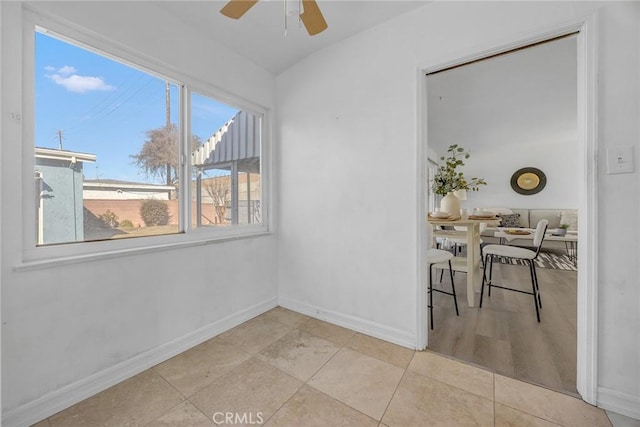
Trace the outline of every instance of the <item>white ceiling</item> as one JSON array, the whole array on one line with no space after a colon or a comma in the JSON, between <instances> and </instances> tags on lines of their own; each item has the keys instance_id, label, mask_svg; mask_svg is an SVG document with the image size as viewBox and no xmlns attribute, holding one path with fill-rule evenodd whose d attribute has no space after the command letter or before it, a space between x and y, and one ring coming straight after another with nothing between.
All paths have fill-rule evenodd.
<instances>
[{"instance_id":1,"label":"white ceiling","mask_svg":"<svg viewBox=\"0 0 640 427\"><path fill-rule=\"evenodd\" d=\"M261 0L239 20L229 19L218 12L227 1L217 0L201 0L199 1L174 1L160 2L160 6L204 36L212 38L264 68L277 75L310 54L397 16L411 11L428 3L424 0L375 0L318 0L318 4L328 24L328 29L312 38L293 16L288 19L288 30L285 37L284 0Z\"/></svg>"},{"instance_id":2,"label":"white ceiling","mask_svg":"<svg viewBox=\"0 0 640 427\"><path fill-rule=\"evenodd\" d=\"M527 144L538 144L542 141L576 140L577 100L577 57L576 38L573 36L463 66L428 77L429 105L429 144L442 154L451 143L458 142L467 147L471 145L477 149L493 146L497 140L508 140L512 143Z\"/></svg>"}]
</instances>

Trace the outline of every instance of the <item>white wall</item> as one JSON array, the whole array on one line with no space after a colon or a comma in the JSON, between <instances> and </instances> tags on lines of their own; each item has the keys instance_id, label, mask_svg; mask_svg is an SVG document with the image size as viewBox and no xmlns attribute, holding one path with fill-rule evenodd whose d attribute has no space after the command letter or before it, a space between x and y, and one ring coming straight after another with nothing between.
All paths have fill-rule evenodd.
<instances>
[{"instance_id":1,"label":"white wall","mask_svg":"<svg viewBox=\"0 0 640 427\"><path fill-rule=\"evenodd\" d=\"M280 244L279 295L281 304L408 346L415 345L416 242L418 238L415 225L416 201L415 139L417 126L413 112L416 102L415 78L417 70L405 40L398 35L406 29L386 25L319 52L280 75L277 80L280 154Z\"/></svg>"},{"instance_id":2,"label":"white wall","mask_svg":"<svg viewBox=\"0 0 640 427\"><path fill-rule=\"evenodd\" d=\"M2 373L3 409L6 425L27 424L71 404L85 393L95 392L111 382L123 379L173 353L183 350L276 304L276 239L272 235L181 249L176 249L18 272L12 269L22 262L22 229L20 171L22 127L20 122L9 119L9 112L22 112L24 100L21 91L21 3L2 2L2 140L1 191L2 269ZM71 2L64 4L42 2L38 7L126 46L130 51L143 52L151 59L226 90L272 110L274 105L275 81L272 75L210 40L204 40L150 2L110 2L108 6L94 2Z\"/></svg>"},{"instance_id":3,"label":"white wall","mask_svg":"<svg viewBox=\"0 0 640 427\"><path fill-rule=\"evenodd\" d=\"M638 240L640 236L638 174L606 175L604 167L604 149L617 145L633 145L639 151L638 106L639 45L638 3L546 2L531 3L517 2L436 2L315 54L278 76L277 82L280 140L280 191L279 296L281 303L364 329L392 340L416 342L415 310L417 263L416 257L418 185L415 159L418 122L417 70L492 48L508 39L520 39L534 32L542 32L601 8L599 23L599 78L598 227L599 351L598 402L640 417L640 345ZM618 232L617 224L625 224L625 233Z\"/></svg>"},{"instance_id":4,"label":"white wall","mask_svg":"<svg viewBox=\"0 0 640 427\"><path fill-rule=\"evenodd\" d=\"M438 161L451 144L457 144L469 151L471 155L462 170L467 177L483 177L488 184L476 192L469 192L467 201L462 202L463 207L559 208L578 209L580 194L575 190L577 180L582 174L577 136L577 38L574 36L488 59L428 76L428 144L439 152ZM547 185L541 192L534 195L522 195L512 190L510 181L514 171L524 167L535 167L543 171L547 177Z\"/></svg>"},{"instance_id":5,"label":"white wall","mask_svg":"<svg viewBox=\"0 0 640 427\"><path fill-rule=\"evenodd\" d=\"M0 384L2 383L2 329L0 326ZM2 62L3 64L2 55L0 55L0 100L3 99L2 83ZM0 324L3 317L2 312L2 274L0 274ZM2 199L0 196L0 242L3 242L2 225ZM2 402L2 390L0 386L0 427L2 426L2 418L1 414ZM2 246L0 243L0 273L2 270L3 263L2 258ZM0 30L0 47L2 46L3 36ZM2 119L0 119L0 139L2 134ZM2 164L2 150L0 144L0 164ZM0 6L0 24L2 21L2 6ZM2 187L2 176L0 173L0 190ZM0 104L0 111L3 112L2 107Z\"/></svg>"}]
</instances>

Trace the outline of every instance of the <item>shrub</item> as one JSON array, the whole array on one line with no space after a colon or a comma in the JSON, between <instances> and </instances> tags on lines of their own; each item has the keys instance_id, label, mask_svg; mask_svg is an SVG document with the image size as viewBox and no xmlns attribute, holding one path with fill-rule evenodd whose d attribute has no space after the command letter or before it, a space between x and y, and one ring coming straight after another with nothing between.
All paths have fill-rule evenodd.
<instances>
[{"instance_id":1,"label":"shrub","mask_svg":"<svg viewBox=\"0 0 640 427\"><path fill-rule=\"evenodd\" d=\"M113 212L108 209L107 211L99 216L99 219L106 225L113 228L118 226L118 216Z\"/></svg>"},{"instance_id":2,"label":"shrub","mask_svg":"<svg viewBox=\"0 0 640 427\"><path fill-rule=\"evenodd\" d=\"M124 220L120 221L120 227L127 228L133 228L134 226L131 220L127 219L122 219Z\"/></svg>"},{"instance_id":3,"label":"shrub","mask_svg":"<svg viewBox=\"0 0 640 427\"><path fill-rule=\"evenodd\" d=\"M146 226L168 225L170 217L167 204L163 201L154 199L149 199L142 202L140 210L140 215Z\"/></svg>"}]
</instances>

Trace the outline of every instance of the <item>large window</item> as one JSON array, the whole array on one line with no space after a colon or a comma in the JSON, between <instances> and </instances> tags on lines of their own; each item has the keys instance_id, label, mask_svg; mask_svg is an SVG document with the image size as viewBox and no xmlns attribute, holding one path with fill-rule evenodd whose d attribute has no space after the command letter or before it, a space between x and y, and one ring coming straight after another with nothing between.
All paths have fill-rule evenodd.
<instances>
[{"instance_id":1,"label":"large window","mask_svg":"<svg viewBox=\"0 0 640 427\"><path fill-rule=\"evenodd\" d=\"M228 229L236 226L262 224L262 115L227 105L208 96L192 93L188 84L131 66L44 30L35 33L35 114L34 179L35 245L42 246L54 244L185 233L199 229Z\"/></svg>"}]
</instances>

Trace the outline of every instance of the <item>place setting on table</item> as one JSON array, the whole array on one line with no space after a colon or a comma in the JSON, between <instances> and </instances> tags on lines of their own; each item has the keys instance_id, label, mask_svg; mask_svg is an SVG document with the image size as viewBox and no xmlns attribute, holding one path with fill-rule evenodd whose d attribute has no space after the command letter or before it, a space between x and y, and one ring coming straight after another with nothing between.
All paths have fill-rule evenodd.
<instances>
[{"instance_id":1,"label":"place setting on table","mask_svg":"<svg viewBox=\"0 0 640 427\"><path fill-rule=\"evenodd\" d=\"M436 207L433 211L428 213L428 219L430 222L435 221L459 221L463 220L486 221L499 221L500 219L496 213L482 209L476 208L470 213L465 209L460 209L458 214L453 214L449 212L443 211Z\"/></svg>"}]
</instances>

